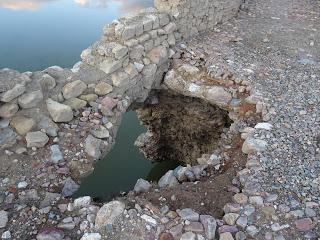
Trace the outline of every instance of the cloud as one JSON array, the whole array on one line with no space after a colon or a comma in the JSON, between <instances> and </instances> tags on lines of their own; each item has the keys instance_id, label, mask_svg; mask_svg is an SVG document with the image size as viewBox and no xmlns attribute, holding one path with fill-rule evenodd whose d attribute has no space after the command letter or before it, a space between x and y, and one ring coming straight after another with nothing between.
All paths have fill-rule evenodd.
<instances>
[{"instance_id":1,"label":"cloud","mask_svg":"<svg viewBox=\"0 0 320 240\"><path fill-rule=\"evenodd\" d=\"M41 5L41 4L54 1L58 1L56 0L0 0L0 7L6 8L14 10L20 10L24 9L31 10L37 10Z\"/></svg>"}]
</instances>

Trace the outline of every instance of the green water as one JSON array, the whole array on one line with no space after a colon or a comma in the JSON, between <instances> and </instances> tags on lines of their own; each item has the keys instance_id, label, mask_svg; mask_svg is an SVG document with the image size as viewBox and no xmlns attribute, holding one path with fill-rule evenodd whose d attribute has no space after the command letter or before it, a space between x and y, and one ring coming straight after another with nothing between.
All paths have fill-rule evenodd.
<instances>
[{"instance_id":1,"label":"green water","mask_svg":"<svg viewBox=\"0 0 320 240\"><path fill-rule=\"evenodd\" d=\"M174 168L179 164L171 161L167 162L153 163L146 159L134 144L135 140L141 133L146 132L146 128L140 124L136 112L131 111L125 114L118 132L116 139L116 144L104 159L95 164L95 169L92 174L83 180L80 188L75 197L80 196L89 195L93 197L108 199L118 195L121 192L126 192L133 189L136 182L140 177L149 180L157 180L170 169Z\"/></svg>"}]
</instances>

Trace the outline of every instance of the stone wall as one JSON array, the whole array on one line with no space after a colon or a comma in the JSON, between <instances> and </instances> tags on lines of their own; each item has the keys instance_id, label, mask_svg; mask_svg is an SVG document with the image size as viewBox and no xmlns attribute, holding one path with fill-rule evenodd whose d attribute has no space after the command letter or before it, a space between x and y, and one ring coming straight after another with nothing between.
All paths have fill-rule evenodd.
<instances>
[{"instance_id":1,"label":"stone wall","mask_svg":"<svg viewBox=\"0 0 320 240\"><path fill-rule=\"evenodd\" d=\"M116 20L104 28L102 38L87 49L83 51L81 55L82 61L78 63L70 70L54 66L38 72L29 72L21 73L8 69L0 70L0 115L1 119L0 138L0 149L5 149L15 145L16 141L25 142L28 148L37 148L45 146L51 137L55 139L64 123L69 123L68 128L87 123L94 128L90 133L85 142L85 149L88 155L96 159L100 157L103 149L113 141L116 130L112 130L111 125L120 123L121 115L133 102L144 102L151 90L159 88L165 74L169 68L177 40L189 37L201 31L210 29L219 22L226 20L235 15L240 5L241 0L177 0L171 1L155 0L156 8L151 8ZM110 126L108 118L115 118ZM109 134L109 130L115 133ZM86 109L90 109L89 114Z\"/></svg>"},{"instance_id":2,"label":"stone wall","mask_svg":"<svg viewBox=\"0 0 320 240\"><path fill-rule=\"evenodd\" d=\"M199 33L200 32L213 29L213 27L219 23L224 22L235 16L237 13L243 0L155 0L155 6L159 11L168 13L172 17L172 21L177 25L177 29L176 36L177 41L191 37Z\"/></svg>"}]
</instances>

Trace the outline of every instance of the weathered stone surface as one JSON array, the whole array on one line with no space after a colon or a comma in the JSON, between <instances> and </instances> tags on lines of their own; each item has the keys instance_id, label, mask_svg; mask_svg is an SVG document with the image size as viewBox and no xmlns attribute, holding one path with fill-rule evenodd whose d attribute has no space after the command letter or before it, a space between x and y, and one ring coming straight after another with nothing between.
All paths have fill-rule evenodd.
<instances>
[{"instance_id":1,"label":"weathered stone surface","mask_svg":"<svg viewBox=\"0 0 320 240\"><path fill-rule=\"evenodd\" d=\"M49 90L53 89L56 85L56 82L54 78L48 74L44 74L41 78L40 80L40 84L43 90Z\"/></svg>"},{"instance_id":2,"label":"weathered stone surface","mask_svg":"<svg viewBox=\"0 0 320 240\"><path fill-rule=\"evenodd\" d=\"M113 88L111 85L105 82L101 82L97 84L95 88L95 92L96 94L101 96L104 95L108 94L108 93L112 92Z\"/></svg>"},{"instance_id":3,"label":"weathered stone surface","mask_svg":"<svg viewBox=\"0 0 320 240\"><path fill-rule=\"evenodd\" d=\"M239 204L246 204L248 202L248 198L245 194L241 193L238 193L233 196L235 202Z\"/></svg>"},{"instance_id":4,"label":"weathered stone surface","mask_svg":"<svg viewBox=\"0 0 320 240\"><path fill-rule=\"evenodd\" d=\"M77 97L82 94L87 87L87 85L83 82L81 80L78 80L68 83L63 87L62 92L65 99L68 99Z\"/></svg>"},{"instance_id":5,"label":"weathered stone surface","mask_svg":"<svg viewBox=\"0 0 320 240\"><path fill-rule=\"evenodd\" d=\"M190 222L190 224L186 225L185 224L184 230L186 231L190 231L196 233L202 233L204 231L204 227L203 226L200 222Z\"/></svg>"},{"instance_id":6,"label":"weathered stone surface","mask_svg":"<svg viewBox=\"0 0 320 240\"><path fill-rule=\"evenodd\" d=\"M217 226L217 222L216 221L212 216L208 215L200 215L200 221L204 227L205 233L205 235L208 240L212 240L215 239L216 230Z\"/></svg>"},{"instance_id":7,"label":"weathered stone surface","mask_svg":"<svg viewBox=\"0 0 320 240\"><path fill-rule=\"evenodd\" d=\"M118 71L120 72L117 72L113 74L112 75L112 82L114 86L118 87L122 87L127 84L129 83L130 79L129 73L128 75L127 73L123 71Z\"/></svg>"},{"instance_id":8,"label":"weathered stone surface","mask_svg":"<svg viewBox=\"0 0 320 240\"><path fill-rule=\"evenodd\" d=\"M3 105L0 108L0 117L3 118L10 118L16 114L18 112L19 108L17 104L13 103L7 103Z\"/></svg>"},{"instance_id":9,"label":"weathered stone surface","mask_svg":"<svg viewBox=\"0 0 320 240\"><path fill-rule=\"evenodd\" d=\"M60 149L59 145L52 145L51 147L50 145L51 154L51 158L52 162L57 163L62 160L63 160L63 156L60 150Z\"/></svg>"},{"instance_id":10,"label":"weathered stone surface","mask_svg":"<svg viewBox=\"0 0 320 240\"><path fill-rule=\"evenodd\" d=\"M41 129L45 130L48 136L55 137L57 136L57 133L59 129L58 125L52 121L49 117L43 117L38 124L38 128Z\"/></svg>"},{"instance_id":11,"label":"weathered stone surface","mask_svg":"<svg viewBox=\"0 0 320 240\"><path fill-rule=\"evenodd\" d=\"M247 154L255 152L260 152L265 151L265 150L267 146L267 142L263 140L253 138L249 137L248 137L243 144L242 148L242 152L246 154Z\"/></svg>"},{"instance_id":12,"label":"weathered stone surface","mask_svg":"<svg viewBox=\"0 0 320 240\"><path fill-rule=\"evenodd\" d=\"M96 159L100 158L101 154L100 145L101 147L102 141L102 140L96 138L91 135L90 135L86 138L85 143L85 152L90 156Z\"/></svg>"},{"instance_id":13,"label":"weathered stone surface","mask_svg":"<svg viewBox=\"0 0 320 240\"><path fill-rule=\"evenodd\" d=\"M101 139L108 138L110 135L108 130L103 126L99 125L98 127L94 127L91 131L91 134L95 137L99 139Z\"/></svg>"},{"instance_id":14,"label":"weathered stone surface","mask_svg":"<svg viewBox=\"0 0 320 240\"><path fill-rule=\"evenodd\" d=\"M106 228L107 225L112 225L117 218L122 214L125 208L125 204L119 201L112 201L102 206L98 212L96 216L95 222L95 226L96 228L101 230Z\"/></svg>"},{"instance_id":15,"label":"weathered stone surface","mask_svg":"<svg viewBox=\"0 0 320 240\"><path fill-rule=\"evenodd\" d=\"M18 134L23 135L27 134L27 133L33 129L36 124L36 123L32 118L28 118L23 116L16 116L18 117L14 117L11 121L10 124L12 127Z\"/></svg>"},{"instance_id":16,"label":"weathered stone surface","mask_svg":"<svg viewBox=\"0 0 320 240\"><path fill-rule=\"evenodd\" d=\"M138 179L134 187L134 191L137 193L139 193L148 192L152 185L147 181L143 179L139 178L141 179Z\"/></svg>"},{"instance_id":17,"label":"weathered stone surface","mask_svg":"<svg viewBox=\"0 0 320 240\"><path fill-rule=\"evenodd\" d=\"M187 232L183 234L182 235L180 239L181 240L196 240L196 235L192 232Z\"/></svg>"},{"instance_id":18,"label":"weathered stone surface","mask_svg":"<svg viewBox=\"0 0 320 240\"><path fill-rule=\"evenodd\" d=\"M10 148L10 147L14 146L17 140L17 135L11 128L5 127L7 128L0 128L0 149Z\"/></svg>"},{"instance_id":19,"label":"weathered stone surface","mask_svg":"<svg viewBox=\"0 0 320 240\"><path fill-rule=\"evenodd\" d=\"M230 232L226 232L221 234L220 233L220 238L218 239L223 240L234 240L234 239L231 233Z\"/></svg>"},{"instance_id":20,"label":"weathered stone surface","mask_svg":"<svg viewBox=\"0 0 320 240\"><path fill-rule=\"evenodd\" d=\"M26 93L20 96L18 99L19 106L22 108L32 108L37 106L43 99L43 95L41 90L37 90L37 91Z\"/></svg>"},{"instance_id":21,"label":"weathered stone surface","mask_svg":"<svg viewBox=\"0 0 320 240\"><path fill-rule=\"evenodd\" d=\"M154 227L158 226L157 225L157 223L156 219L155 219L152 217L145 214L144 213L141 217L145 222Z\"/></svg>"},{"instance_id":22,"label":"weathered stone surface","mask_svg":"<svg viewBox=\"0 0 320 240\"><path fill-rule=\"evenodd\" d=\"M122 60L115 60L111 58L109 58L103 61L103 62L99 64L99 68L104 72L107 74L110 74L116 71L122 67Z\"/></svg>"},{"instance_id":23,"label":"weathered stone surface","mask_svg":"<svg viewBox=\"0 0 320 240\"><path fill-rule=\"evenodd\" d=\"M104 107L109 108L107 109L111 110L115 107L117 106L118 101L119 100L108 97L104 97L101 102L101 105Z\"/></svg>"},{"instance_id":24,"label":"weathered stone surface","mask_svg":"<svg viewBox=\"0 0 320 240\"><path fill-rule=\"evenodd\" d=\"M188 208L184 208L186 209L178 210L177 211L178 215L182 218L181 219L185 220L194 221L199 221L199 214L192 209Z\"/></svg>"},{"instance_id":25,"label":"weathered stone surface","mask_svg":"<svg viewBox=\"0 0 320 240\"><path fill-rule=\"evenodd\" d=\"M70 107L75 110L78 110L85 107L87 104L87 102L78 98L71 98L67 100L63 103L66 105Z\"/></svg>"},{"instance_id":26,"label":"weathered stone surface","mask_svg":"<svg viewBox=\"0 0 320 240\"><path fill-rule=\"evenodd\" d=\"M171 233L162 233L160 236L159 240L174 240L174 239Z\"/></svg>"},{"instance_id":27,"label":"weathered stone surface","mask_svg":"<svg viewBox=\"0 0 320 240\"><path fill-rule=\"evenodd\" d=\"M165 62L168 58L168 51L165 47L161 46L158 46L150 51L147 55L147 56L151 61L153 63L158 64L156 65L160 65Z\"/></svg>"},{"instance_id":28,"label":"weathered stone surface","mask_svg":"<svg viewBox=\"0 0 320 240\"><path fill-rule=\"evenodd\" d=\"M67 178L65 182L64 186L61 193L63 194L61 195L65 197L69 197L71 196L79 189L79 185L73 180L71 178Z\"/></svg>"},{"instance_id":29,"label":"weathered stone surface","mask_svg":"<svg viewBox=\"0 0 320 240\"><path fill-rule=\"evenodd\" d=\"M36 239L39 240L63 240L63 239L65 235L63 231L59 229L55 228L46 228L44 229L43 229L37 234Z\"/></svg>"},{"instance_id":30,"label":"weathered stone surface","mask_svg":"<svg viewBox=\"0 0 320 240\"><path fill-rule=\"evenodd\" d=\"M239 214L235 213L228 213L224 215L223 219L226 224L231 225L235 225L235 223L239 216Z\"/></svg>"},{"instance_id":31,"label":"weathered stone surface","mask_svg":"<svg viewBox=\"0 0 320 240\"><path fill-rule=\"evenodd\" d=\"M0 229L3 228L5 228L7 224L8 220L8 212L1 210L0 213Z\"/></svg>"},{"instance_id":32,"label":"weathered stone surface","mask_svg":"<svg viewBox=\"0 0 320 240\"><path fill-rule=\"evenodd\" d=\"M83 196L85 197L81 197L74 200L74 207L77 208L88 207L91 203L91 197L89 196Z\"/></svg>"},{"instance_id":33,"label":"weathered stone surface","mask_svg":"<svg viewBox=\"0 0 320 240\"><path fill-rule=\"evenodd\" d=\"M4 93L1 98L1 101L6 102L10 102L14 99L18 97L24 93L26 89L24 85L20 84L15 85L12 89L11 89Z\"/></svg>"},{"instance_id":34,"label":"weathered stone surface","mask_svg":"<svg viewBox=\"0 0 320 240\"><path fill-rule=\"evenodd\" d=\"M85 94L87 95L83 95L79 96L79 99L89 102L92 102L97 100L98 96L95 94Z\"/></svg>"},{"instance_id":35,"label":"weathered stone surface","mask_svg":"<svg viewBox=\"0 0 320 240\"><path fill-rule=\"evenodd\" d=\"M308 231L312 229L313 227L312 220L309 218L302 218L304 219L299 219L294 222L296 228L300 231Z\"/></svg>"},{"instance_id":36,"label":"weathered stone surface","mask_svg":"<svg viewBox=\"0 0 320 240\"><path fill-rule=\"evenodd\" d=\"M46 101L47 107L47 108L54 122L68 122L72 120L73 118L73 112L71 108L71 107L68 106L57 102L52 100L53 99L49 99Z\"/></svg>"},{"instance_id":37,"label":"weathered stone surface","mask_svg":"<svg viewBox=\"0 0 320 240\"><path fill-rule=\"evenodd\" d=\"M214 87L210 87L204 94L207 100L208 101L213 104L220 106L226 106L232 99L232 97L230 93L226 91L223 87L215 86Z\"/></svg>"},{"instance_id":38,"label":"weathered stone surface","mask_svg":"<svg viewBox=\"0 0 320 240\"><path fill-rule=\"evenodd\" d=\"M80 240L101 240L102 238L100 234L98 233L85 233Z\"/></svg>"},{"instance_id":39,"label":"weathered stone surface","mask_svg":"<svg viewBox=\"0 0 320 240\"><path fill-rule=\"evenodd\" d=\"M175 177L176 177L179 182L183 182L187 180L187 175L186 177L185 172L189 169L186 167L178 166L176 169L175 168L173 173Z\"/></svg>"},{"instance_id":40,"label":"weathered stone surface","mask_svg":"<svg viewBox=\"0 0 320 240\"><path fill-rule=\"evenodd\" d=\"M164 176L162 176L158 182L158 184L160 188L167 187L171 187L175 186L179 184L178 180L175 178L173 170L169 170Z\"/></svg>"},{"instance_id":41,"label":"weathered stone surface","mask_svg":"<svg viewBox=\"0 0 320 240\"><path fill-rule=\"evenodd\" d=\"M40 203L40 208L44 208L49 206L53 203L60 199L61 195L57 193L47 192L46 191L45 197Z\"/></svg>"},{"instance_id":42,"label":"weathered stone surface","mask_svg":"<svg viewBox=\"0 0 320 240\"><path fill-rule=\"evenodd\" d=\"M45 146L49 140L48 136L44 133L40 131L36 131L38 132L30 132L26 134L26 137L27 147L31 148L32 147L36 147L40 148Z\"/></svg>"}]
</instances>

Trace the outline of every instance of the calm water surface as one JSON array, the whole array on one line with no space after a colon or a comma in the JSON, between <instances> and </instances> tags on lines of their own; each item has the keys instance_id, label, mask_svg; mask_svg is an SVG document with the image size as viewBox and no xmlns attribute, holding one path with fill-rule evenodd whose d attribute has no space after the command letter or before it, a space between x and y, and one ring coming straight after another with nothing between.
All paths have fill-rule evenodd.
<instances>
[{"instance_id":1,"label":"calm water surface","mask_svg":"<svg viewBox=\"0 0 320 240\"><path fill-rule=\"evenodd\" d=\"M62 67L72 67L80 58L80 53L86 48L101 37L103 26L122 15L141 8L153 6L153 0L33 0L0 0L0 68L11 68L21 71L30 71L41 70L53 65L58 65ZM125 115L121 126L119 130L115 146L105 159L98 162L94 172L84 180L78 195L89 195L97 197L109 197L123 191L131 190L138 178L156 179L160 176L169 168L174 168L177 163L167 163L153 164L144 157L133 144L135 140L141 133L147 130L140 124L135 112L130 112Z\"/></svg>"}]
</instances>

